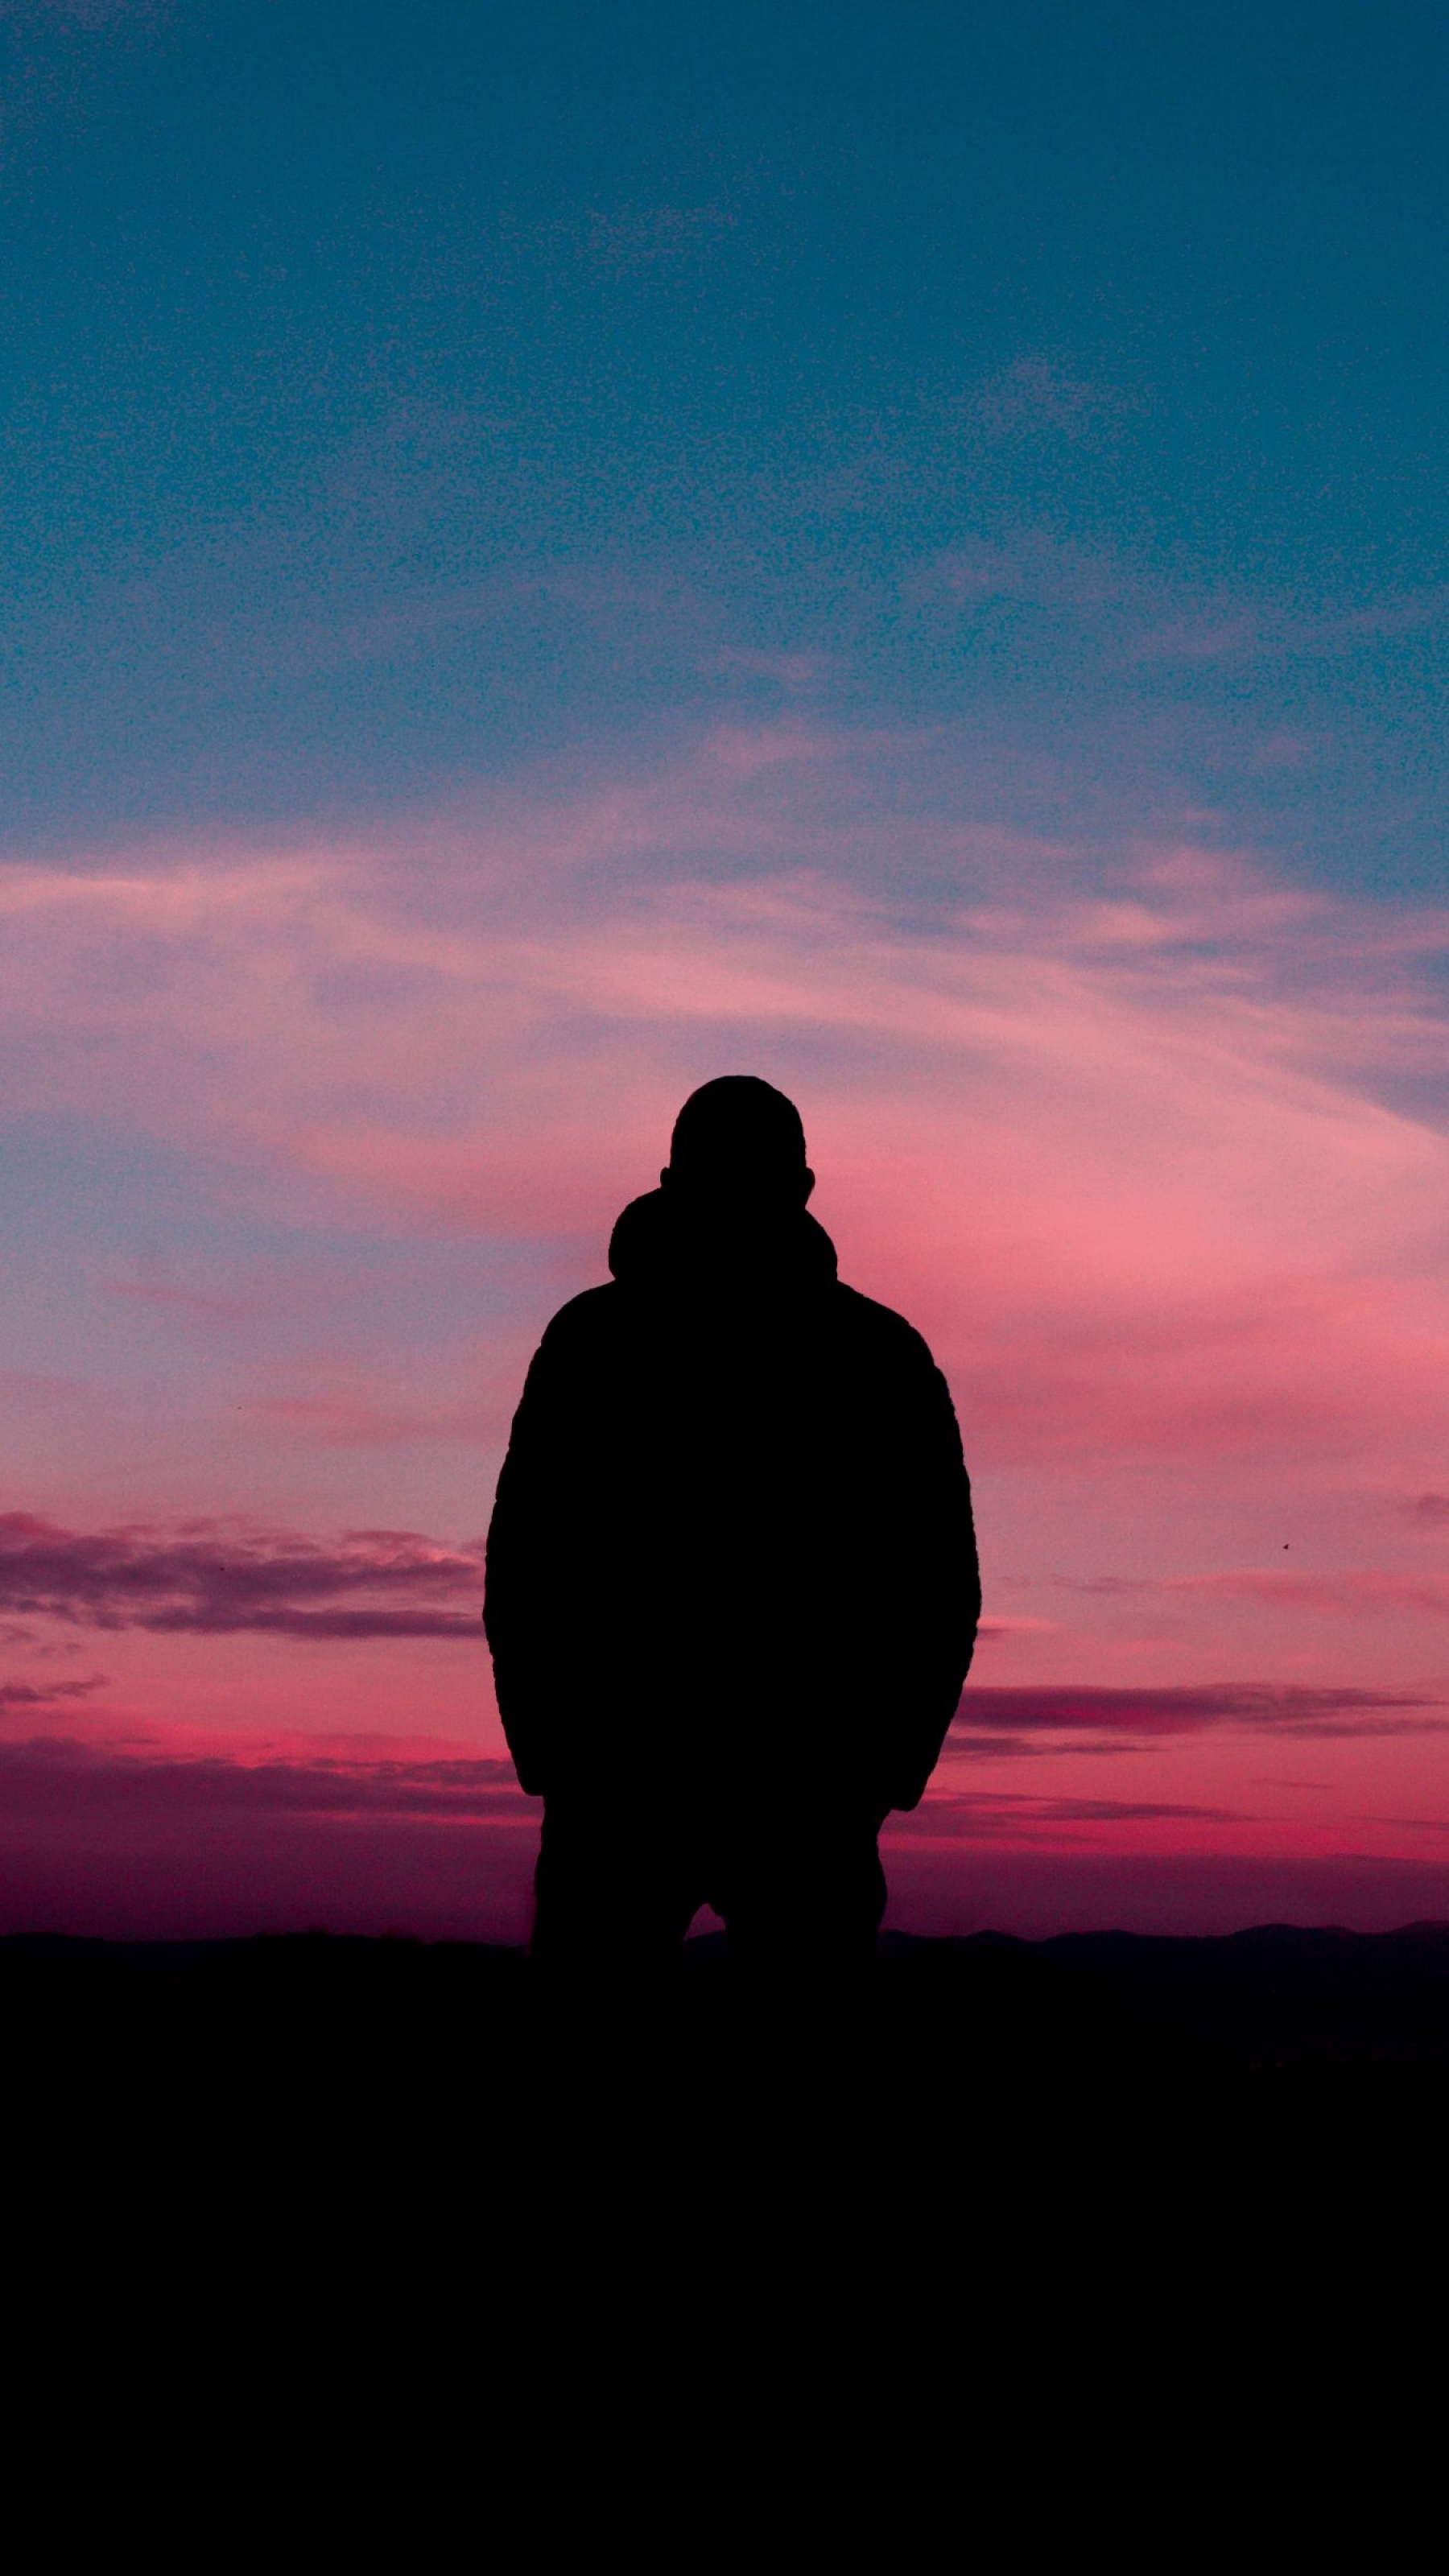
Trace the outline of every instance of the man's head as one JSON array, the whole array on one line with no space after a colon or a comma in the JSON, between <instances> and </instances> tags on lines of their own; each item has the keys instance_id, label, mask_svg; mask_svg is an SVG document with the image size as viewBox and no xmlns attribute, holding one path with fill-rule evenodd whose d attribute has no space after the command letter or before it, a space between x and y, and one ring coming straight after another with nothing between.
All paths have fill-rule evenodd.
<instances>
[{"instance_id":1,"label":"man's head","mask_svg":"<svg viewBox=\"0 0 1449 2576\"><path fill-rule=\"evenodd\" d=\"M797 1109L787 1097L756 1076L732 1075L714 1079L690 1095L680 1111L672 1132L670 1162L660 1176L663 1187L737 1205L804 1206L815 1183L807 1163L803 1126Z\"/></svg>"}]
</instances>

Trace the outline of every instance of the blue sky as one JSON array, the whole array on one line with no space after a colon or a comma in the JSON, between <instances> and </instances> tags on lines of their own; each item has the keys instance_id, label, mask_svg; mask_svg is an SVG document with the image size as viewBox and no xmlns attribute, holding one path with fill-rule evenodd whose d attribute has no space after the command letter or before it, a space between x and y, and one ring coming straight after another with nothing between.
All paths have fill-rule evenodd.
<instances>
[{"instance_id":1,"label":"blue sky","mask_svg":"<svg viewBox=\"0 0 1449 2576\"><path fill-rule=\"evenodd\" d=\"M1309 874L1401 891L1434 883L1444 823L1446 51L1443 13L1421 6L458 7L457 0L156 4L5 10L6 630L0 825L28 847L138 827L402 809L539 761L655 751L724 707L752 716L803 700L848 725L948 729L986 816L1107 832L1201 806Z\"/></svg>"}]
</instances>

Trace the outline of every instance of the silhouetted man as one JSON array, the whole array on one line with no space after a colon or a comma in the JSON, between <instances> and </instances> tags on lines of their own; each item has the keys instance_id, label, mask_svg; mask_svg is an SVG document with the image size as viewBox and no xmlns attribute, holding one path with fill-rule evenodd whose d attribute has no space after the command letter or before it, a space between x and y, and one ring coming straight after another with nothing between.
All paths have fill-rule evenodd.
<instances>
[{"instance_id":1,"label":"silhouetted man","mask_svg":"<svg viewBox=\"0 0 1449 2576\"><path fill-rule=\"evenodd\" d=\"M915 1806L937 1759L972 1655L980 1598L968 1483L949 1391L923 1340L899 1315L838 1283L833 1244L805 1207L813 1186L799 1112L763 1080L731 1075L696 1090L679 1113L661 1186L622 1212L608 1250L613 1283L578 1295L551 1322L527 1374L488 1534L485 1620L506 1736L524 1789L545 1799L532 1958L555 1975L630 1981L671 1959L701 1903L724 1917L732 1954L771 1974L869 1962L886 1896L876 1837L888 1810Z\"/></svg>"}]
</instances>

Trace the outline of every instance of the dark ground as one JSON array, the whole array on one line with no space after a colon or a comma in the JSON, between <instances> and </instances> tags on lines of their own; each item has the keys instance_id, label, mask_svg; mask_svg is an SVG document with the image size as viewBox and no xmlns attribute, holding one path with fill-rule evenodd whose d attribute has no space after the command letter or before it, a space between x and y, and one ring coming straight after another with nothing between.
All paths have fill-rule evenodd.
<instances>
[{"instance_id":1,"label":"dark ground","mask_svg":"<svg viewBox=\"0 0 1449 2576\"><path fill-rule=\"evenodd\" d=\"M718 1942L694 1943L663 2025L632 2025L618 1997L584 2038L540 2026L519 1954L482 1946L308 1936L143 1945L20 1937L0 1942L7 2099L10 2341L63 2421L78 2392L146 2417L158 2476L189 2446L244 2486L240 2422L272 2479L283 2440L325 2487L343 2455L351 2503L399 2459L409 2478L487 2479L595 2522L646 2515L631 2555L694 2560L702 2525L787 2472L808 2527L798 2549L849 2557L856 2511L896 2530L920 2491L990 2490L998 2559L1022 2556L1021 2525L1126 2510L1172 2481L1171 2528L1193 2527L1243 2467L1329 2495L1354 2445L1385 2394L1398 2441L1420 2457L1439 2382L1418 2356L1441 2338L1443 2213L1449 2191L1449 1925L1378 1936L1272 1928L1201 1942L1102 1934L1039 1943L886 1939L869 2011L844 2031L805 2010L766 2030L738 2009ZM694 2520L683 2536L666 2528L664 2461ZM407 2564L454 2553L413 2533Z\"/></svg>"},{"instance_id":2,"label":"dark ground","mask_svg":"<svg viewBox=\"0 0 1449 2576\"><path fill-rule=\"evenodd\" d=\"M641 2024L618 1992L582 2032L541 2027L520 1953L481 1945L304 1934L234 1941L130 1943L24 1936L0 1940L0 2003L14 2110L11 2143L53 2176L74 2159L101 2176L121 2165L203 2191L224 2172L237 2189L265 2194L330 2156L346 2173L393 2163L487 2190L566 2201L612 2144L629 2158L661 2152L666 2180L689 2196L694 2158L725 2147L763 2159L805 2136L847 2160L858 2150L927 2178L986 2158L1003 2189L1154 2143L1152 2182L1196 2174L1218 2138L1238 2168L1291 2153L1307 2181L1345 2157L1388 2153L1404 2168L1443 2152L1449 2108L1449 1924L1428 1923L1379 1936L1277 1926L1201 1940L1100 1933L1030 1943L995 1935L935 1941L885 1934L875 1994L842 2032L803 2001L765 2031L737 2001L720 1935L689 1943L677 1992L663 2012ZM589 2155L576 2134L586 2102Z\"/></svg>"}]
</instances>

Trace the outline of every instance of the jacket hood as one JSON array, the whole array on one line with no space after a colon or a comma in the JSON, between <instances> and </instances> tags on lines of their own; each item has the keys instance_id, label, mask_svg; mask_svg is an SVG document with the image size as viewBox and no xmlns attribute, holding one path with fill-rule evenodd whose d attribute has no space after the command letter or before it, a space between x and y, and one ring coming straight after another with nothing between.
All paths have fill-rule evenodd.
<instances>
[{"instance_id":1,"label":"jacket hood","mask_svg":"<svg viewBox=\"0 0 1449 2576\"><path fill-rule=\"evenodd\" d=\"M837 1252L827 1232L805 1208L794 1208L757 1226L746 1227L706 1208L691 1205L659 1188L630 1201L616 1221L607 1254L610 1272L622 1284L647 1286L730 1287L745 1280L769 1288L797 1289L831 1285L837 1276Z\"/></svg>"}]
</instances>

